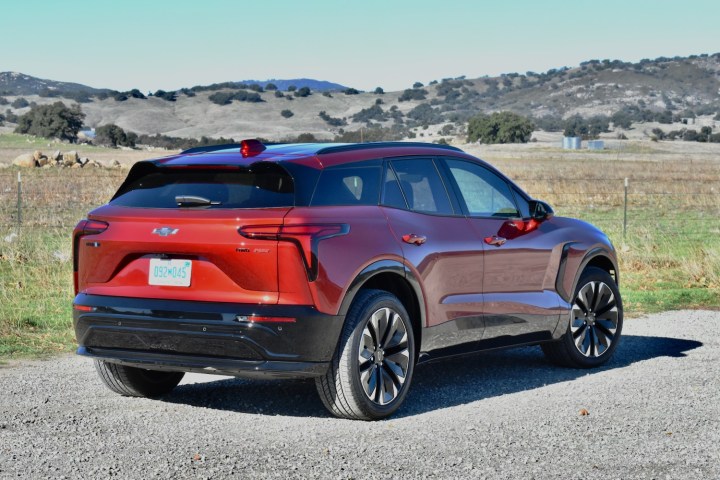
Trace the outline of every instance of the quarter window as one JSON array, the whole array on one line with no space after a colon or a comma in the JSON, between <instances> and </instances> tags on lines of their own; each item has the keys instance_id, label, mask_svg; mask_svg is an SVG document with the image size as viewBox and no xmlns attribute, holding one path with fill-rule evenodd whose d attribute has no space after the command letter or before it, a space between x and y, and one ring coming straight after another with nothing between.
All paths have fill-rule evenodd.
<instances>
[{"instance_id":1,"label":"quarter window","mask_svg":"<svg viewBox=\"0 0 720 480\"><path fill-rule=\"evenodd\" d=\"M520 217L513 195L507 182L489 170L479 165L464 161L448 159L447 164L452 175L459 188L460 192L467 207L469 215L485 217Z\"/></svg>"}]
</instances>

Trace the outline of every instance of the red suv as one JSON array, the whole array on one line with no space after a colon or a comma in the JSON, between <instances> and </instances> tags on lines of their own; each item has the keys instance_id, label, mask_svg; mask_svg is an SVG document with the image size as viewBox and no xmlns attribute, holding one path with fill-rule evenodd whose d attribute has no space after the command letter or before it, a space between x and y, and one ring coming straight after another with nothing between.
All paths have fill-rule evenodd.
<instances>
[{"instance_id":1,"label":"red suv","mask_svg":"<svg viewBox=\"0 0 720 480\"><path fill-rule=\"evenodd\" d=\"M574 367L595 367L607 361L619 343L623 318L615 250L606 236L595 227L575 219L556 217L548 204L534 200L490 165L453 147L416 143L320 144L266 145L252 139L237 145L193 149L174 156L137 163L109 203L91 212L74 230L74 325L81 355L93 358L103 383L121 395L155 397L172 391L186 371L262 378L314 378L321 400L335 416L373 420L391 415L407 396L416 364L447 356L509 346L539 345L552 362Z\"/></svg>"}]
</instances>

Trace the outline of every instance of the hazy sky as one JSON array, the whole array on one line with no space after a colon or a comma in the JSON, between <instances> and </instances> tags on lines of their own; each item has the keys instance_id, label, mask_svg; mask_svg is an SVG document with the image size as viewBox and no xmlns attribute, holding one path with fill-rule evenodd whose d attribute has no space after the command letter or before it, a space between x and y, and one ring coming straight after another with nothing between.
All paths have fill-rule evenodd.
<instances>
[{"instance_id":1,"label":"hazy sky","mask_svg":"<svg viewBox=\"0 0 720 480\"><path fill-rule=\"evenodd\" d=\"M116 89L169 90L203 84L235 80L304 77L328 80L366 90L380 86L390 91L409 87L415 82L465 75L469 78L513 72L542 71L563 66L575 66L584 60L605 58L635 61L645 58L719 52L720 48L720 0L681 2L674 0L510 0L498 1L412 0L368 0L352 2L336 0L262 0L258 1L228 0L125 0L115 1L93 0L2 0L0 7L0 71L17 71L39 77Z\"/></svg>"}]
</instances>

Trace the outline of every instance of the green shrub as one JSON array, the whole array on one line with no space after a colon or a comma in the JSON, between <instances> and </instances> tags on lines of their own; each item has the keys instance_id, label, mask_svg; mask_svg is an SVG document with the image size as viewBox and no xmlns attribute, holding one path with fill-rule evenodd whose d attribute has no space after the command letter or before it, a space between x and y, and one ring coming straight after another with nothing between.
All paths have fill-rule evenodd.
<instances>
[{"instance_id":1,"label":"green shrub","mask_svg":"<svg viewBox=\"0 0 720 480\"><path fill-rule=\"evenodd\" d=\"M385 93L382 87L376 87L376 89L374 91L375 94L377 94L381 95Z\"/></svg>"},{"instance_id":2,"label":"green shrub","mask_svg":"<svg viewBox=\"0 0 720 480\"><path fill-rule=\"evenodd\" d=\"M384 121L385 117L383 109L378 105L373 105L373 106L363 109L359 112L353 115L352 118L353 122L366 123L372 120L380 121Z\"/></svg>"},{"instance_id":3,"label":"green shrub","mask_svg":"<svg viewBox=\"0 0 720 480\"><path fill-rule=\"evenodd\" d=\"M18 125L15 130L16 133L28 134L48 138L57 138L72 142L76 141L78 133L82 127L85 115L77 104L70 107L61 102L56 102L50 105L33 106L30 111L25 114L18 119Z\"/></svg>"},{"instance_id":4,"label":"green shrub","mask_svg":"<svg viewBox=\"0 0 720 480\"><path fill-rule=\"evenodd\" d=\"M277 91L278 89L278 87L273 83L267 83L265 86L265 90L270 91Z\"/></svg>"},{"instance_id":5,"label":"green shrub","mask_svg":"<svg viewBox=\"0 0 720 480\"><path fill-rule=\"evenodd\" d=\"M297 87L294 85L290 85L289 87L288 85L287 91L289 92L293 92L297 90Z\"/></svg>"},{"instance_id":6,"label":"green shrub","mask_svg":"<svg viewBox=\"0 0 720 480\"><path fill-rule=\"evenodd\" d=\"M490 115L480 114L470 119L468 126L468 142L475 142L479 141L486 144L507 143L527 143L530 139L535 125L527 118L511 112L505 111L503 112L495 112Z\"/></svg>"},{"instance_id":7,"label":"green shrub","mask_svg":"<svg viewBox=\"0 0 720 480\"><path fill-rule=\"evenodd\" d=\"M301 88L294 92L294 96L297 97L307 97L307 96L311 95L311 91L309 87L301 87Z\"/></svg>"},{"instance_id":8,"label":"green shrub","mask_svg":"<svg viewBox=\"0 0 720 480\"><path fill-rule=\"evenodd\" d=\"M0 106L8 105L9 104L9 100L8 102L7 98L0 96Z\"/></svg>"},{"instance_id":9,"label":"green shrub","mask_svg":"<svg viewBox=\"0 0 720 480\"><path fill-rule=\"evenodd\" d=\"M343 92L347 95L356 95L360 93L357 89L353 88L348 88Z\"/></svg>"},{"instance_id":10,"label":"green shrub","mask_svg":"<svg viewBox=\"0 0 720 480\"><path fill-rule=\"evenodd\" d=\"M328 124L331 126L338 127L347 125L347 121L343 119L339 118L332 117L327 114L326 111L322 111L317 115L320 117Z\"/></svg>"},{"instance_id":11,"label":"green shrub","mask_svg":"<svg viewBox=\"0 0 720 480\"><path fill-rule=\"evenodd\" d=\"M426 89L406 89L397 100L401 102L405 101L418 100L425 100L428 93Z\"/></svg>"},{"instance_id":12,"label":"green shrub","mask_svg":"<svg viewBox=\"0 0 720 480\"><path fill-rule=\"evenodd\" d=\"M289 118L293 116L294 116L294 114L291 110L285 109L280 112L282 117L287 118Z\"/></svg>"},{"instance_id":13,"label":"green shrub","mask_svg":"<svg viewBox=\"0 0 720 480\"><path fill-rule=\"evenodd\" d=\"M177 97L176 92L172 91L157 90L154 94L155 97L160 98L167 101L174 102L175 102Z\"/></svg>"},{"instance_id":14,"label":"green shrub","mask_svg":"<svg viewBox=\"0 0 720 480\"><path fill-rule=\"evenodd\" d=\"M12 102L11 106L16 109L19 109L24 108L30 105L28 101L24 98L20 97L18 98Z\"/></svg>"},{"instance_id":15,"label":"green shrub","mask_svg":"<svg viewBox=\"0 0 720 480\"><path fill-rule=\"evenodd\" d=\"M120 146L135 147L137 139L137 135L132 132L127 133L120 127L114 124L108 124L96 128L96 135L93 141L94 144L115 147Z\"/></svg>"}]
</instances>

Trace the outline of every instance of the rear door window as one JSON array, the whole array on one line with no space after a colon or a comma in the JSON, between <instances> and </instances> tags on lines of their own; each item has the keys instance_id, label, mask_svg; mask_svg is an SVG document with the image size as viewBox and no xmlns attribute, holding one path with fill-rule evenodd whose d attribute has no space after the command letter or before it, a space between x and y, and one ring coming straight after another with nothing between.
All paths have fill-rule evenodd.
<instances>
[{"instance_id":1,"label":"rear door window","mask_svg":"<svg viewBox=\"0 0 720 480\"><path fill-rule=\"evenodd\" d=\"M321 174L310 204L312 206L364 205L379 205L380 181L382 170L380 163L374 165L359 164L357 165L326 168Z\"/></svg>"},{"instance_id":2,"label":"rear door window","mask_svg":"<svg viewBox=\"0 0 720 480\"><path fill-rule=\"evenodd\" d=\"M447 192L432 158L409 158L391 160L391 165L394 170L404 197L409 209L417 212L426 213L452 215L453 211Z\"/></svg>"},{"instance_id":3,"label":"rear door window","mask_svg":"<svg viewBox=\"0 0 720 480\"><path fill-rule=\"evenodd\" d=\"M118 206L148 208L181 208L177 201L191 197L208 201L196 203L197 207L216 209L256 208L285 207L294 205L294 187L292 177L279 166L272 164L256 168L183 168L171 167L157 168L121 187L109 204Z\"/></svg>"}]
</instances>

